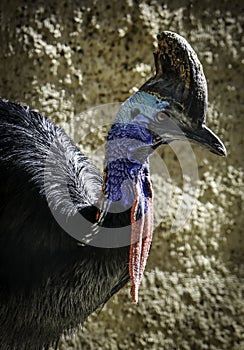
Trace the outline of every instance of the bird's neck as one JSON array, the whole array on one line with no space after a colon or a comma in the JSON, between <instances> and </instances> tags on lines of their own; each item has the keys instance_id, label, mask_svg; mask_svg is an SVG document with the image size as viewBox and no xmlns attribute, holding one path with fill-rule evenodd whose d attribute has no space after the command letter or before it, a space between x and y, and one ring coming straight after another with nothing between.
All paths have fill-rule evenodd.
<instances>
[{"instance_id":1,"label":"bird's neck","mask_svg":"<svg viewBox=\"0 0 244 350\"><path fill-rule=\"evenodd\" d=\"M152 189L150 180L148 152L149 147L146 147L152 143L150 132L145 128L135 124L125 124L117 123L112 126L107 138L104 172L104 180L102 193L99 204L100 208L97 214L97 220L100 225L109 212L121 213L130 210L129 221L127 224L130 228L130 247L129 270L132 287L131 292L133 301L137 303L138 295L138 289L142 278L150 248L152 237L153 224L152 209Z\"/></svg>"},{"instance_id":2,"label":"bird's neck","mask_svg":"<svg viewBox=\"0 0 244 350\"><path fill-rule=\"evenodd\" d=\"M135 199L134 187L137 182L140 187L140 198L147 197L147 180L149 177L149 166L148 151L144 152L144 147L151 143L151 136L148 130L137 125L133 124L127 124L115 123L111 128L108 135L106 147L104 170L104 178L103 193L108 201L112 204L118 206L118 209L125 210L131 207Z\"/></svg>"}]
</instances>

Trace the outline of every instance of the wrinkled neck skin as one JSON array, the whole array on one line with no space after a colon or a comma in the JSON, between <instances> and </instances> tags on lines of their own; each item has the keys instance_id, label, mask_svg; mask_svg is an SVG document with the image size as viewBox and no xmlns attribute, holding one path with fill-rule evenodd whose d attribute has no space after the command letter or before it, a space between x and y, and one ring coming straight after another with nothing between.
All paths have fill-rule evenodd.
<instances>
[{"instance_id":1,"label":"wrinkled neck skin","mask_svg":"<svg viewBox=\"0 0 244 350\"><path fill-rule=\"evenodd\" d=\"M113 124L109 132L106 148L104 179L104 195L112 208L110 209L117 211L124 211L132 207L135 200L135 193L134 188L137 183L140 187L140 200L144 202L146 209L146 201L148 197L149 159L148 159L150 147L152 141L152 137L149 131L144 127L131 123L127 124L121 123Z\"/></svg>"},{"instance_id":2,"label":"wrinkled neck skin","mask_svg":"<svg viewBox=\"0 0 244 350\"><path fill-rule=\"evenodd\" d=\"M107 206L106 210L118 212L122 212L130 208L130 223L131 231L130 246L129 269L131 284L131 294L133 302L137 304L139 286L142 278L150 248L152 237L153 224L152 211L152 191L149 173L149 162L148 158L150 151L150 146L152 143L152 137L148 129L139 125L129 123L129 124L116 123L112 127L108 135L108 139L106 149L104 183L103 194L106 199Z\"/></svg>"}]
</instances>

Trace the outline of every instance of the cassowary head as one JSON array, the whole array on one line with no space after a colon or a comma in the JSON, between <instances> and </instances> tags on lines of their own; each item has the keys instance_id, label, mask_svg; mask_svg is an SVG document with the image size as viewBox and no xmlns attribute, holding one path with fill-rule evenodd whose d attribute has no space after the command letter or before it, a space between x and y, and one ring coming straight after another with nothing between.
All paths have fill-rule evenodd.
<instances>
[{"instance_id":1,"label":"cassowary head","mask_svg":"<svg viewBox=\"0 0 244 350\"><path fill-rule=\"evenodd\" d=\"M163 32L158 38L158 49L154 54L156 70L155 76L151 78L132 96L122 105L110 130L107 138L103 189L96 221L100 224L109 211L113 210L118 212L130 209L130 218L131 234L129 267L132 286L131 292L133 300L137 301L138 288L144 271L152 239L153 224L152 201L152 189L149 174L148 156L161 144L167 144L175 140L185 140L199 143L214 153L222 156L226 155L225 147L216 135L205 125L207 106L207 85L202 66L190 45L180 35L170 32Z\"/></svg>"}]
</instances>

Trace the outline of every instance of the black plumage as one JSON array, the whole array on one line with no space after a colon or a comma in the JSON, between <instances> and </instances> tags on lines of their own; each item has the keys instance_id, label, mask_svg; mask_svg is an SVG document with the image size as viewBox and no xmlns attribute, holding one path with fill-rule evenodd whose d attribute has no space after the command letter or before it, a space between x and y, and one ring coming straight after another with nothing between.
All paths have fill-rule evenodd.
<instances>
[{"instance_id":1,"label":"black plumage","mask_svg":"<svg viewBox=\"0 0 244 350\"><path fill-rule=\"evenodd\" d=\"M49 209L44 188L44 164L51 145L55 156L49 159L56 164L50 164L52 184L60 184L47 194L55 203L56 207L64 216L71 215L75 209L81 210L88 205L86 216L93 221L95 216L95 210L92 206L101 187L102 180L97 170L77 148L62 130L41 115L18 104L0 100L0 114L1 118L0 129L0 194L1 198L0 211L0 307L1 349L37 349L49 344L61 334L65 329L69 329L84 321L88 315L100 305L104 303L129 280L128 268L129 248L109 249L78 245L76 240L61 229ZM66 178L70 174L68 181L73 203L63 195L60 179ZM55 139L59 147L55 148Z\"/></svg>"}]
</instances>

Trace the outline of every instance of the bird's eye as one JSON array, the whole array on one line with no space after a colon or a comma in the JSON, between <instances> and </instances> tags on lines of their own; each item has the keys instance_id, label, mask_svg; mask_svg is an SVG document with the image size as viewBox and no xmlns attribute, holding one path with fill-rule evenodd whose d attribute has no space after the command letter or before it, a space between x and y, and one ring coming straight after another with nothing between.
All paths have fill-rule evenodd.
<instances>
[{"instance_id":1,"label":"bird's eye","mask_svg":"<svg viewBox=\"0 0 244 350\"><path fill-rule=\"evenodd\" d=\"M156 116L156 120L160 122L161 122L165 119L167 118L167 114L161 111L157 113Z\"/></svg>"}]
</instances>

